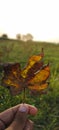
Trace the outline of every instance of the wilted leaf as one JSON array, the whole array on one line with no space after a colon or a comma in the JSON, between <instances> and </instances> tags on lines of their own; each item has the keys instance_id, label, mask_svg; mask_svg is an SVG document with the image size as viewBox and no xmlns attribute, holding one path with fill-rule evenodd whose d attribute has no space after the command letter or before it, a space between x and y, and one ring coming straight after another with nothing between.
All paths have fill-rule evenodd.
<instances>
[{"instance_id":1,"label":"wilted leaf","mask_svg":"<svg viewBox=\"0 0 59 130\"><path fill-rule=\"evenodd\" d=\"M20 84L22 83L21 73L20 75L21 72L20 65L19 63L14 63L16 64L8 64L4 66L4 77L2 78L2 82L3 86L8 87L9 87L9 90L12 86L12 89L10 90L17 92L18 89L18 94L22 89L22 88Z\"/></svg>"},{"instance_id":2,"label":"wilted leaf","mask_svg":"<svg viewBox=\"0 0 59 130\"><path fill-rule=\"evenodd\" d=\"M44 66L43 65L42 69L35 73L35 74L34 78L29 81L30 84L34 84L39 83L37 84L42 83L47 80L50 75L50 69L49 64Z\"/></svg>"},{"instance_id":3,"label":"wilted leaf","mask_svg":"<svg viewBox=\"0 0 59 130\"><path fill-rule=\"evenodd\" d=\"M16 95L20 93L21 91L25 89L25 88L31 90L29 91L38 92L42 91L48 87L48 83L46 82L50 75L50 69L49 65L44 65L43 60L42 61L44 54L42 50L41 54L30 57L27 65L22 71L19 63L9 64L5 64L3 67L4 71L4 75L2 79L2 85L8 88L9 88L10 91L12 95Z\"/></svg>"},{"instance_id":4,"label":"wilted leaf","mask_svg":"<svg viewBox=\"0 0 59 130\"><path fill-rule=\"evenodd\" d=\"M48 87L48 83L44 83L40 85L36 84L28 87L31 91L32 90L40 92L40 90L43 90L47 88Z\"/></svg>"},{"instance_id":5,"label":"wilted leaf","mask_svg":"<svg viewBox=\"0 0 59 130\"><path fill-rule=\"evenodd\" d=\"M26 78L28 73L32 67L34 70L35 65L41 60L42 60L42 59L44 55L43 48L41 54L33 56L30 57L27 65L22 71L21 74L23 78ZM38 67L37 65L36 69Z\"/></svg>"}]
</instances>

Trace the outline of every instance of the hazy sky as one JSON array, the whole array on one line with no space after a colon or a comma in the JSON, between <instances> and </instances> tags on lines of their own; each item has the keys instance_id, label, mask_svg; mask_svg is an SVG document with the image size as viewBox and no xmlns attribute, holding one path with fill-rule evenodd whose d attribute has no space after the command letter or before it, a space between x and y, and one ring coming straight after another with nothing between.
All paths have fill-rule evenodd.
<instances>
[{"instance_id":1,"label":"hazy sky","mask_svg":"<svg viewBox=\"0 0 59 130\"><path fill-rule=\"evenodd\" d=\"M15 37L17 33L25 34L27 33L31 33L34 37L36 40L57 41L55 42L59 41L59 0L0 0L0 34L2 33L6 33L10 36L8 37Z\"/></svg>"}]
</instances>

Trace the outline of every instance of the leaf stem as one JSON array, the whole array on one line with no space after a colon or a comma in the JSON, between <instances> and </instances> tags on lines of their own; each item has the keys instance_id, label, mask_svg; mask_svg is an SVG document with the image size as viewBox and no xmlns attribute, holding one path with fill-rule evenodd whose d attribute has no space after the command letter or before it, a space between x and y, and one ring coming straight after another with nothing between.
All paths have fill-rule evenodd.
<instances>
[{"instance_id":1,"label":"leaf stem","mask_svg":"<svg viewBox=\"0 0 59 130\"><path fill-rule=\"evenodd\" d=\"M26 90L24 86L24 90L23 99L23 103L25 103L25 97L26 99L25 94L25 90Z\"/></svg>"}]
</instances>

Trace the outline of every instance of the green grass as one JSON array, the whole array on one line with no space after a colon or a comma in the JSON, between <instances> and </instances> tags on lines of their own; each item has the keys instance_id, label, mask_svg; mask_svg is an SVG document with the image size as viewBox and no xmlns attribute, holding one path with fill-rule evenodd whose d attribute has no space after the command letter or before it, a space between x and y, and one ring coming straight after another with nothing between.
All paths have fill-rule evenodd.
<instances>
[{"instance_id":1,"label":"green grass","mask_svg":"<svg viewBox=\"0 0 59 130\"><path fill-rule=\"evenodd\" d=\"M42 42L25 42L14 40L0 40L0 56L2 53L2 56L0 58L0 62L4 62L2 63L9 62L18 62L22 65L20 66L23 67L25 66L27 62L29 57L35 54L35 55L40 53L42 48L44 48L44 53L45 57L44 58L44 62L47 63L49 62L50 64L51 75L50 76L50 83L49 88L50 88L47 94L45 95L39 95L39 97L30 97L30 95L26 94L27 95L26 102L30 104L35 105L38 109L39 112L38 112L37 116L33 117L31 117L36 123L44 126L44 128L40 128L40 130L57 130L57 127L59 130L59 124L58 126L59 118L59 105L58 101L59 97L59 44L55 44ZM22 94L18 96L12 98L9 93L9 91L4 88L5 87L0 86L0 111L2 111L10 107L22 102ZM39 128L35 128L35 130L39 130ZM1 79L1 75L0 73L0 77Z\"/></svg>"}]
</instances>

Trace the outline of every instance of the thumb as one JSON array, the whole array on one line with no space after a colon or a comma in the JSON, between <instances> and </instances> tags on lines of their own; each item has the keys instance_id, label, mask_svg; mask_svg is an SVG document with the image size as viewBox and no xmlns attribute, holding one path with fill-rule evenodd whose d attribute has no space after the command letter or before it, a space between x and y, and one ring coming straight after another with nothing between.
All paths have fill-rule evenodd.
<instances>
[{"instance_id":1,"label":"thumb","mask_svg":"<svg viewBox=\"0 0 59 130\"><path fill-rule=\"evenodd\" d=\"M15 116L13 123L13 129L15 130L19 130L17 129L22 130L23 130L23 129L25 126L27 119L28 110L28 106L25 104L21 104Z\"/></svg>"}]
</instances>

